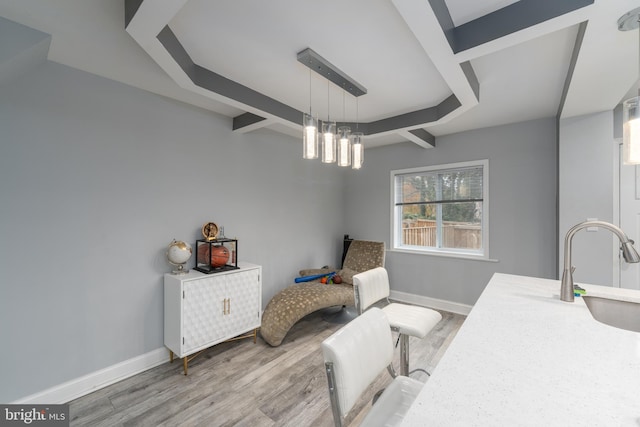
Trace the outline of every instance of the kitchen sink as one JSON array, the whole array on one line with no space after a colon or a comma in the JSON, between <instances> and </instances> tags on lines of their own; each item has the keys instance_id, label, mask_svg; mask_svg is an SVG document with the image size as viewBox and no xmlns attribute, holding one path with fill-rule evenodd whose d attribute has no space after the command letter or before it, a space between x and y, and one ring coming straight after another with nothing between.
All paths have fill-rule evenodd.
<instances>
[{"instance_id":1,"label":"kitchen sink","mask_svg":"<svg viewBox=\"0 0 640 427\"><path fill-rule=\"evenodd\" d=\"M593 296L585 296L582 297L595 320L608 325L635 332L640 332L640 303L620 300Z\"/></svg>"}]
</instances>

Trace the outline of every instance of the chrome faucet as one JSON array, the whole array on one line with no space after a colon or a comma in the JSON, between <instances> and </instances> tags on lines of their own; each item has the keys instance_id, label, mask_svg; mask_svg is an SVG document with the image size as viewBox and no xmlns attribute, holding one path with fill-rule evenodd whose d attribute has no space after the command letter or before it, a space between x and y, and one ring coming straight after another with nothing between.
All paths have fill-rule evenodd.
<instances>
[{"instance_id":1,"label":"chrome faucet","mask_svg":"<svg viewBox=\"0 0 640 427\"><path fill-rule=\"evenodd\" d=\"M560 300L568 302L574 302L574 286L572 273L575 268L571 266L571 249L572 237L580 230L589 227L596 227L608 229L618 237L621 243L621 248L624 260L629 263L636 263L640 262L640 257L634 247L633 243L619 227L604 221L585 221L574 226L567 232L564 242L564 268L561 283Z\"/></svg>"}]
</instances>

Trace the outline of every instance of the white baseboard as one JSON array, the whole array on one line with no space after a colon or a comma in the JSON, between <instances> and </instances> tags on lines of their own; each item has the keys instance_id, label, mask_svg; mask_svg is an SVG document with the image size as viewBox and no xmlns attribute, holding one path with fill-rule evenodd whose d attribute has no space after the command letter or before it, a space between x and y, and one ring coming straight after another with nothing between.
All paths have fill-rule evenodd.
<instances>
[{"instance_id":1,"label":"white baseboard","mask_svg":"<svg viewBox=\"0 0 640 427\"><path fill-rule=\"evenodd\" d=\"M450 312L458 314L467 315L471 312L472 306L455 302L427 297L408 293L390 290L390 299L394 300L423 306L431 308Z\"/></svg>"},{"instance_id":2,"label":"white baseboard","mask_svg":"<svg viewBox=\"0 0 640 427\"><path fill-rule=\"evenodd\" d=\"M14 401L13 404L63 404L80 397L157 366L168 361L168 350L163 347L86 375L64 383Z\"/></svg>"}]
</instances>

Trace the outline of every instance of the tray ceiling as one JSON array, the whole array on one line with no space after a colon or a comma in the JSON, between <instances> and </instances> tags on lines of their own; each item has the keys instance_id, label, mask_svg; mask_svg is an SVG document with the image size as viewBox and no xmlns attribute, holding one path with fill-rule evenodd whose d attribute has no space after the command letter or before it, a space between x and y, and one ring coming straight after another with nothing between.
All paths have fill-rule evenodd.
<instances>
[{"instance_id":1,"label":"tray ceiling","mask_svg":"<svg viewBox=\"0 0 640 427\"><path fill-rule=\"evenodd\" d=\"M559 111L565 117L613 109L638 79L638 36L632 32L618 32L615 23L618 17L637 6L637 1L549 0L367 0L308 2L241 0L220 3L204 0L131 0L121 1L79 0L4 0L0 5L0 16L52 35L49 59L202 107L234 119L234 127L241 133L264 127L294 136L300 134L301 112L311 110L320 117L361 125L368 147L410 141L426 148L434 144L434 136L525 120L556 116ZM310 47L368 90L356 99L297 61L297 52Z\"/></svg>"}]
</instances>

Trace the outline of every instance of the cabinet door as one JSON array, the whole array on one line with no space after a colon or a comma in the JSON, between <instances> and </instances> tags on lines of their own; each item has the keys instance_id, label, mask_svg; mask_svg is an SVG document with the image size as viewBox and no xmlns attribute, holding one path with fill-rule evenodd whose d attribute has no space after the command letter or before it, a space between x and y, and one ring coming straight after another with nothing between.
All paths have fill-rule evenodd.
<instances>
[{"instance_id":1,"label":"cabinet door","mask_svg":"<svg viewBox=\"0 0 640 427\"><path fill-rule=\"evenodd\" d=\"M234 335L245 332L260 325L260 309L261 301L259 277L259 273L258 269L251 269L240 272L227 274L227 289L229 300L229 314L225 316L229 335Z\"/></svg>"},{"instance_id":2,"label":"cabinet door","mask_svg":"<svg viewBox=\"0 0 640 427\"><path fill-rule=\"evenodd\" d=\"M195 280L184 282L183 309L182 317L183 327L183 354L209 346L213 342L224 337L225 331L223 326L226 294L225 277L212 275Z\"/></svg>"}]
</instances>

